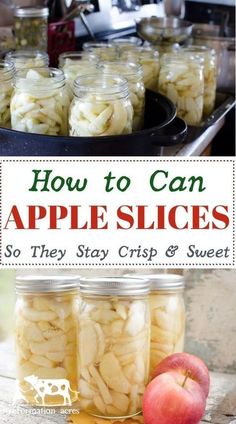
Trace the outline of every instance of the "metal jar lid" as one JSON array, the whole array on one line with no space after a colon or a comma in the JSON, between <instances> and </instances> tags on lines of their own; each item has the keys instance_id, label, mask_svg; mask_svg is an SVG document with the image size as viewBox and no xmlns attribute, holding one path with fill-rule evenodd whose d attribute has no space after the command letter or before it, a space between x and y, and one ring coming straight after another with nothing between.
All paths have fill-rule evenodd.
<instances>
[{"instance_id":1,"label":"metal jar lid","mask_svg":"<svg viewBox=\"0 0 236 424\"><path fill-rule=\"evenodd\" d=\"M80 278L80 293L88 295L113 296L131 296L148 295L150 291L150 285L148 279L138 278L114 277L101 277L97 278Z\"/></svg>"},{"instance_id":2,"label":"metal jar lid","mask_svg":"<svg viewBox=\"0 0 236 424\"><path fill-rule=\"evenodd\" d=\"M80 276L56 275L47 275L49 276L44 275L40 276L32 275L28 275L24 276L20 276L16 277L16 293L44 293L63 292L72 291L79 288L79 282Z\"/></svg>"},{"instance_id":3,"label":"metal jar lid","mask_svg":"<svg viewBox=\"0 0 236 424\"><path fill-rule=\"evenodd\" d=\"M16 7L14 11L14 15L15 17L28 18L34 18L48 17L49 15L49 9L46 7L42 7L38 6L38 7L25 6L23 7Z\"/></svg>"},{"instance_id":4,"label":"metal jar lid","mask_svg":"<svg viewBox=\"0 0 236 424\"><path fill-rule=\"evenodd\" d=\"M137 274L137 277L140 278L148 279L150 286L150 290L153 291L168 291L183 290L185 286L184 277L178 274L166 274L162 273L164 274ZM126 276L131 276L130 274Z\"/></svg>"}]
</instances>

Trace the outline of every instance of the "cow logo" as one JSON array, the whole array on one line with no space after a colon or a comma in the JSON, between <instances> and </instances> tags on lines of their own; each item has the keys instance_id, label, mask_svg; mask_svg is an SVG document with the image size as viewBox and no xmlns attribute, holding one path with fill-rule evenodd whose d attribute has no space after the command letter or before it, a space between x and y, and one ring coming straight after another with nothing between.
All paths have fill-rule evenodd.
<instances>
[{"instance_id":1,"label":"cow logo","mask_svg":"<svg viewBox=\"0 0 236 424\"><path fill-rule=\"evenodd\" d=\"M32 375L24 378L25 381L30 384L33 390L35 390L36 394L34 397L36 404L40 404L45 406L45 396L63 396L63 406L72 406L72 402L70 392L76 393L70 388L70 382L66 379L41 379L34 375Z\"/></svg>"}]
</instances>

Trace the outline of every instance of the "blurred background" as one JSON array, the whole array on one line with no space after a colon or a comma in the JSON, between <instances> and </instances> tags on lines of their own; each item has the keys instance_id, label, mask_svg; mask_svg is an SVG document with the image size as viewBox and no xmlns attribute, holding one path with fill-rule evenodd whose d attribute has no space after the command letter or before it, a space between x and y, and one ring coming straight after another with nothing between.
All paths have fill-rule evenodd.
<instances>
[{"instance_id":1,"label":"blurred background","mask_svg":"<svg viewBox=\"0 0 236 424\"><path fill-rule=\"evenodd\" d=\"M207 364L210 370L236 374L236 270L214 269L203 270L195 269L187 270L166 270L167 273L179 273L184 274L186 283L185 295L186 311L187 309L185 351L193 353L201 357ZM15 301L14 286L15 274L38 274L77 274L85 276L101 276L122 275L127 273L142 274L149 274L158 272L164 272L164 270L137 269L135 271L131 269L102 269L71 269L41 270L37 269L33 270L29 269L25 270L21 269L15 270L0 270L0 352L1 346L11 343L10 338L12 339L14 328L14 305Z\"/></svg>"}]
</instances>

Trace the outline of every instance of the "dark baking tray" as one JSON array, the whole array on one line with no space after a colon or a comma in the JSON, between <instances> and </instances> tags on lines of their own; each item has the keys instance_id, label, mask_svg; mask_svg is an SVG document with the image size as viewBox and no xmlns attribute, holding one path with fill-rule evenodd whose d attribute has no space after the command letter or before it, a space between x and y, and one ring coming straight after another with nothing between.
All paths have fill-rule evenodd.
<instances>
[{"instance_id":1,"label":"dark baking tray","mask_svg":"<svg viewBox=\"0 0 236 424\"><path fill-rule=\"evenodd\" d=\"M215 109L212 114L203 121L200 126L188 126L188 133L185 138L185 143L190 143L194 141L198 138L211 126L215 124L220 120L227 115L230 110L235 106L235 98L232 94L224 93L217 92L216 99L216 104Z\"/></svg>"},{"instance_id":2,"label":"dark baking tray","mask_svg":"<svg viewBox=\"0 0 236 424\"><path fill-rule=\"evenodd\" d=\"M59 137L25 133L8 129L0 128L0 155L4 156L98 156L159 155L161 152L161 146L167 146L177 144L183 142L186 136L187 131L187 127L184 121L176 117L176 109L171 101L167 97L147 90L146 96L145 119L144 130L127 135L99 137Z\"/></svg>"}]
</instances>

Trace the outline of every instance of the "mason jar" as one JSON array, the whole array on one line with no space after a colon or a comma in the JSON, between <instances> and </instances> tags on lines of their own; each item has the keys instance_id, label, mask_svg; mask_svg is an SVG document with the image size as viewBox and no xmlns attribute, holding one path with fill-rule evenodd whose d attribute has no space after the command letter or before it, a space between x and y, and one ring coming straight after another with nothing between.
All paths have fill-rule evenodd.
<instances>
[{"instance_id":1,"label":"mason jar","mask_svg":"<svg viewBox=\"0 0 236 424\"><path fill-rule=\"evenodd\" d=\"M139 62L141 64L143 72L143 79L145 88L153 91L157 92L158 88L158 79L160 66L159 59L159 55L158 51L153 49L149 47L136 47L129 50L123 51L121 54L121 60L127 60Z\"/></svg>"},{"instance_id":2,"label":"mason jar","mask_svg":"<svg viewBox=\"0 0 236 424\"><path fill-rule=\"evenodd\" d=\"M12 62L14 65L16 70L18 70L24 68L30 69L32 68L47 67L49 64L49 57L47 53L45 52L40 51L36 50L19 50L17 51L11 51L6 54L5 59L6 62Z\"/></svg>"},{"instance_id":3,"label":"mason jar","mask_svg":"<svg viewBox=\"0 0 236 424\"><path fill-rule=\"evenodd\" d=\"M161 65L158 84L160 93L167 96L177 107L177 115L184 120L189 125L199 125L202 119L203 111L204 82L203 65L203 59L192 56L185 56L182 54L176 53L178 54L163 54L161 61Z\"/></svg>"},{"instance_id":4,"label":"mason jar","mask_svg":"<svg viewBox=\"0 0 236 424\"><path fill-rule=\"evenodd\" d=\"M127 37L122 37L116 38L112 40L111 39L111 44L113 44L119 47L123 45L126 46L130 45L135 46L141 46L143 42L140 38L134 36L131 36Z\"/></svg>"},{"instance_id":5,"label":"mason jar","mask_svg":"<svg viewBox=\"0 0 236 424\"><path fill-rule=\"evenodd\" d=\"M15 323L16 365L16 371L18 387L20 391L20 397L29 404L40 406L69 406L78 399L77 382L78 378L77 363L77 320L79 303L78 298L79 278L75 276L38 276L17 276L16 281L16 288L17 298L16 302Z\"/></svg>"},{"instance_id":6,"label":"mason jar","mask_svg":"<svg viewBox=\"0 0 236 424\"><path fill-rule=\"evenodd\" d=\"M14 83L15 88L10 107L11 113L11 121L12 129L32 133L60 136L68 134L68 112L70 101L69 94L65 84L65 78L64 74L61 70L53 68L39 68L35 69L22 69L16 72Z\"/></svg>"},{"instance_id":7,"label":"mason jar","mask_svg":"<svg viewBox=\"0 0 236 424\"><path fill-rule=\"evenodd\" d=\"M79 353L80 373L79 388L81 409L90 414L104 418L119 419L133 416L141 412L142 406L142 397L148 380L149 372L150 328L150 315L148 298L149 286L148 281L136 278L106 277L104 278L82 278L80 282L80 292L81 300L79 316Z\"/></svg>"},{"instance_id":8,"label":"mason jar","mask_svg":"<svg viewBox=\"0 0 236 424\"><path fill-rule=\"evenodd\" d=\"M216 54L215 50L209 47L203 46L193 46L184 47L182 50L183 54L193 55L197 57L202 58L204 65L204 98L203 113L206 117L214 110L216 94L217 76L216 58Z\"/></svg>"},{"instance_id":9,"label":"mason jar","mask_svg":"<svg viewBox=\"0 0 236 424\"><path fill-rule=\"evenodd\" d=\"M126 80L119 76L108 75L98 73L81 76L74 81L74 98L71 104L69 116L69 132L71 136L108 136L113 135L128 134L132 132L133 110L129 95L128 85Z\"/></svg>"},{"instance_id":10,"label":"mason jar","mask_svg":"<svg viewBox=\"0 0 236 424\"><path fill-rule=\"evenodd\" d=\"M59 57L59 68L64 72L66 80L69 86L70 90L71 97L73 97L73 85L76 78L89 73L95 74L97 70L98 57L92 53L84 51L85 52L68 52L62 53Z\"/></svg>"},{"instance_id":11,"label":"mason jar","mask_svg":"<svg viewBox=\"0 0 236 424\"><path fill-rule=\"evenodd\" d=\"M98 59L104 61L112 61L117 59L118 55L118 53L115 45L110 44L112 43L98 42L84 42L82 48L83 46L83 50L94 54L97 55Z\"/></svg>"},{"instance_id":12,"label":"mason jar","mask_svg":"<svg viewBox=\"0 0 236 424\"><path fill-rule=\"evenodd\" d=\"M106 74L119 74L126 78L128 82L128 86L130 94L130 97L133 108L134 113L133 118L133 123L132 127L133 131L137 131L142 129L144 123L145 101L145 88L143 79L143 75L142 66L138 63L131 62L127 61L117 61L111 62L105 61L100 64L101 70Z\"/></svg>"},{"instance_id":13,"label":"mason jar","mask_svg":"<svg viewBox=\"0 0 236 424\"><path fill-rule=\"evenodd\" d=\"M15 69L13 64L11 63L7 63L3 61L0 61L0 127L4 127L9 128L10 126L11 119L10 118L10 105L11 97L13 89L13 81L14 73Z\"/></svg>"},{"instance_id":14,"label":"mason jar","mask_svg":"<svg viewBox=\"0 0 236 424\"><path fill-rule=\"evenodd\" d=\"M14 33L15 43L16 49L23 48L33 48L45 51L47 51L47 43L48 21L49 10L47 7L33 6L35 7L27 6L22 7L16 7L14 10Z\"/></svg>"},{"instance_id":15,"label":"mason jar","mask_svg":"<svg viewBox=\"0 0 236 424\"><path fill-rule=\"evenodd\" d=\"M120 56L123 52L132 50L134 48L142 45L142 41L141 39L137 37L131 36L132 37L118 38L111 40L111 44L115 46Z\"/></svg>"},{"instance_id":16,"label":"mason jar","mask_svg":"<svg viewBox=\"0 0 236 424\"><path fill-rule=\"evenodd\" d=\"M150 375L151 375L159 363L168 356L174 353L183 352L184 348L185 328L185 307L183 295L184 291L184 277L176 274L152 274L150 275L146 275L145 278L149 279L151 286L150 300L151 318L151 343L150 366ZM144 278L142 275L138 277Z\"/></svg>"}]
</instances>

